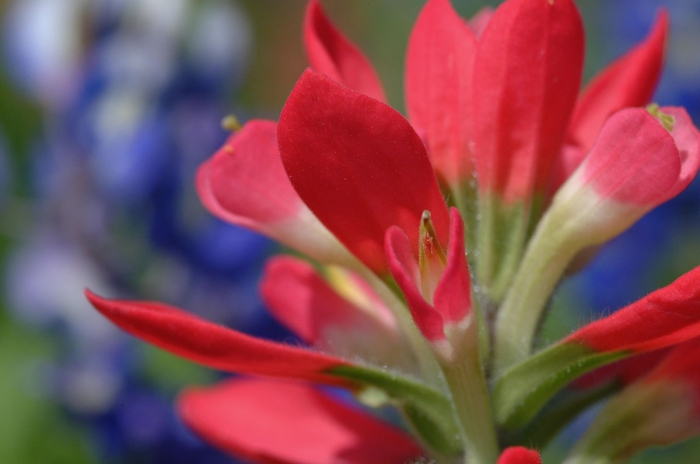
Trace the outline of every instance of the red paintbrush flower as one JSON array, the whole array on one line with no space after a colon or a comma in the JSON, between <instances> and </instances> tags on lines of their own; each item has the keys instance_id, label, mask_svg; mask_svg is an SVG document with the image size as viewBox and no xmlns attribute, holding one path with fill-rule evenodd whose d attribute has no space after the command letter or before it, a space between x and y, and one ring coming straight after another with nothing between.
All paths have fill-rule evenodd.
<instances>
[{"instance_id":1,"label":"red paintbrush flower","mask_svg":"<svg viewBox=\"0 0 700 464\"><path fill-rule=\"evenodd\" d=\"M539 453L518 445L529 445L550 432L535 433L538 417L554 418L553 430L565 424L573 410L549 400L574 378L619 360L665 348L651 372L618 366L616 374L630 385L620 395L622 403L636 385L691 385L674 406L690 398L695 419L697 384L689 369L695 361L688 341L700 335L700 267L666 287L534 354L531 347L546 303L571 260L584 247L602 244L687 186L700 168L700 134L683 109L651 106L644 110L658 79L668 27L665 12L644 42L600 73L579 97L583 52L583 29L573 0L507 0L497 10L485 10L469 25L453 10L448 0L429 0L417 20L408 47L406 77L407 120L387 104L382 86L369 60L329 22L317 0L311 0L305 13L304 40L310 64L289 95L278 122L248 121L197 173L197 188L204 205L221 219L259 231L308 256L311 262L289 257L271 259L262 282L262 294L273 315L311 348L259 340L158 303L103 299L88 292L88 299L105 316L130 333L171 352L216 369L256 377L228 380L212 388L187 390L178 401L181 417L201 436L230 453L261 463L340 463L401 462L430 455L439 461L484 464L540 464ZM378 418L319 390L318 385L344 388L368 406L396 406L416 440ZM601 456L619 456L616 450L601 447ZM684 436L700 431L684 421Z\"/></svg>"}]
</instances>

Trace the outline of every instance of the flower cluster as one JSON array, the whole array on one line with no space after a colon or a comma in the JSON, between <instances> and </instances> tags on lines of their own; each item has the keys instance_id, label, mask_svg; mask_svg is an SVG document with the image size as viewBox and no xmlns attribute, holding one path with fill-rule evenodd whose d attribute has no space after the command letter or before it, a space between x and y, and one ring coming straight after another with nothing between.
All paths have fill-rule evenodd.
<instances>
[{"instance_id":1,"label":"flower cluster","mask_svg":"<svg viewBox=\"0 0 700 464\"><path fill-rule=\"evenodd\" d=\"M539 452L570 419L603 398L612 397L565 463L621 462L646 447L677 442L700 432L700 349L700 267L667 286L539 351L533 348L549 297L565 273L583 265L591 252L632 225L649 210L677 195L691 182L700 167L700 134L683 108L649 104L660 73L668 25L664 11L645 40L598 74L580 94L584 39L580 15L572 0L506 0L497 10L484 10L468 23L457 15L447 0L429 0L416 21L408 47L406 81L408 120L385 103L383 87L367 58L326 18L317 0L310 1L305 19L304 40L311 67L298 79L277 122L254 119L232 135L224 146L198 170L197 188L204 205L219 218L256 230L307 256L308 260L288 256L271 259L263 277L262 294L274 315L313 349L256 339L159 303L104 299L88 291L88 299L106 317L130 333L174 353L213 368L245 375L209 388L187 390L178 401L181 417L199 434L222 449L257 462L312 463L401 463L428 457L439 463L508 464L539 463ZM410 434L319 389L319 384L345 389L366 406L396 408Z\"/></svg>"}]
</instances>

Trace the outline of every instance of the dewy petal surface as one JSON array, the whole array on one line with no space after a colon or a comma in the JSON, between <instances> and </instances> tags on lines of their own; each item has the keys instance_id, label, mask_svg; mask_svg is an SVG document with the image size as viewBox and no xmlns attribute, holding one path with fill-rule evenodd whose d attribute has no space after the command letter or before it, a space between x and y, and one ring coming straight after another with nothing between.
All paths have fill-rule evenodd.
<instances>
[{"instance_id":1,"label":"dewy petal surface","mask_svg":"<svg viewBox=\"0 0 700 464\"><path fill-rule=\"evenodd\" d=\"M348 382L323 372L348 363L340 359L303 349L262 340L203 320L179 309L160 303L105 299L87 291L86 296L93 306L115 324L127 332L174 354L209 367L230 372L305 380L340 386L350 386Z\"/></svg>"},{"instance_id":2,"label":"dewy petal surface","mask_svg":"<svg viewBox=\"0 0 700 464\"><path fill-rule=\"evenodd\" d=\"M470 147L472 127L472 92L473 70L477 44L476 39L464 20L451 7L449 0L430 0L422 10L409 39L406 68L406 96L409 119L418 132L425 138L433 166L440 177L449 184L454 184L470 176L473 170L473 155Z\"/></svg>"},{"instance_id":3,"label":"dewy petal surface","mask_svg":"<svg viewBox=\"0 0 700 464\"><path fill-rule=\"evenodd\" d=\"M304 25L304 42L309 61L312 67L345 86L383 102L386 100L383 89L376 72L369 61L356 46L340 33L327 17L318 0L311 0L308 5Z\"/></svg>"},{"instance_id":4,"label":"dewy petal surface","mask_svg":"<svg viewBox=\"0 0 700 464\"><path fill-rule=\"evenodd\" d=\"M243 456L257 463L270 464L348 464L405 463L422 456L422 450L404 433L308 385L270 380L235 379L223 382L211 388L188 389L178 399L178 411L184 422L207 441L235 456Z\"/></svg>"},{"instance_id":5,"label":"dewy petal surface","mask_svg":"<svg viewBox=\"0 0 700 464\"><path fill-rule=\"evenodd\" d=\"M380 274L388 271L383 249L384 233L394 224L407 231L414 253L418 256L418 233L422 212L430 211L440 242L446 247L449 234L449 217L426 151L420 138L400 114L385 104L340 85L312 69L307 69L297 83L283 108L278 128L279 147L283 163L294 187L304 202L325 226L353 253L371 269Z\"/></svg>"},{"instance_id":6,"label":"dewy petal surface","mask_svg":"<svg viewBox=\"0 0 700 464\"><path fill-rule=\"evenodd\" d=\"M196 180L197 190L202 202L211 213L224 220L257 231L321 261L342 261L346 251L313 215L302 201L290 183L281 161L277 144L277 124L273 121L251 120L239 131L231 135L222 148L199 168Z\"/></svg>"},{"instance_id":7,"label":"dewy petal surface","mask_svg":"<svg viewBox=\"0 0 700 464\"><path fill-rule=\"evenodd\" d=\"M584 45L583 28L578 10L571 0L509 0L501 5L492 16L480 40L475 68L474 93L475 148L480 190L497 191L508 202L521 198L530 198L534 190L543 191L548 184L554 163L561 149L580 85Z\"/></svg>"}]
</instances>

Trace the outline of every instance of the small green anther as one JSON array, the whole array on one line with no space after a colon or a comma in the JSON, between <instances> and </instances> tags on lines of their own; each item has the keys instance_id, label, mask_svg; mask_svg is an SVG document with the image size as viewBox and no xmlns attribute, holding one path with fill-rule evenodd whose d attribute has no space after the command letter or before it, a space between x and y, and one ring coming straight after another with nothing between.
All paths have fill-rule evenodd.
<instances>
[{"instance_id":1,"label":"small green anther","mask_svg":"<svg viewBox=\"0 0 700 464\"><path fill-rule=\"evenodd\" d=\"M241 130L242 126L236 116L231 114L223 118L221 125L223 129L230 131L236 131Z\"/></svg>"},{"instance_id":2,"label":"small green anther","mask_svg":"<svg viewBox=\"0 0 700 464\"><path fill-rule=\"evenodd\" d=\"M659 121L666 130L670 132L673 131L675 124L675 118L671 115L662 112L658 104L654 103L646 107L647 111Z\"/></svg>"}]
</instances>

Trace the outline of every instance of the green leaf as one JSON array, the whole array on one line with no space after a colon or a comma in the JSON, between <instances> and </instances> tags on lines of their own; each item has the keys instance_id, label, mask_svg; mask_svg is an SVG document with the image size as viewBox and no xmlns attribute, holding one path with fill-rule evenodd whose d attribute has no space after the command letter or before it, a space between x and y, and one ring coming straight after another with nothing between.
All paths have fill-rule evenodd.
<instances>
[{"instance_id":1,"label":"green leaf","mask_svg":"<svg viewBox=\"0 0 700 464\"><path fill-rule=\"evenodd\" d=\"M599 353L579 344L564 343L553 346L538 353L506 371L497 381L493 394L494 413L498 423L507 429L512 430L523 426L536 415L549 399L572 380L598 367L611 363L629 356L631 353L620 351Z\"/></svg>"},{"instance_id":2,"label":"green leaf","mask_svg":"<svg viewBox=\"0 0 700 464\"><path fill-rule=\"evenodd\" d=\"M533 449L544 449L557 434L582 412L597 403L620 390L619 382L608 382L599 386L584 390L566 389L554 397L525 427L514 432L503 436L504 443L508 446L526 446Z\"/></svg>"},{"instance_id":3,"label":"green leaf","mask_svg":"<svg viewBox=\"0 0 700 464\"><path fill-rule=\"evenodd\" d=\"M414 429L428 445L440 453L454 455L462 452L462 444L460 440L460 431L456 422L454 413L450 399L440 392L426 385L408 378L393 373L356 365L351 366L346 365L333 368L329 373L341 377L355 381L361 384L381 389L393 400L401 406Z\"/></svg>"}]
</instances>

